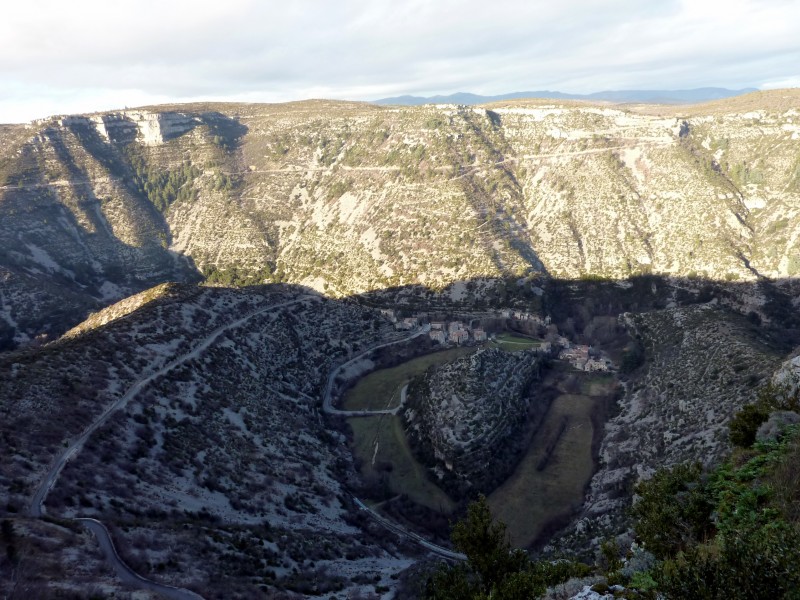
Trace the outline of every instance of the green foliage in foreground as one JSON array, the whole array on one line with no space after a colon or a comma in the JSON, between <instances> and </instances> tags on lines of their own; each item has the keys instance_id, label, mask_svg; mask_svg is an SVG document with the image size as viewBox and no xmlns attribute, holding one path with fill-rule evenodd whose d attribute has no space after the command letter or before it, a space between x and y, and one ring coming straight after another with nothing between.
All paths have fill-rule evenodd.
<instances>
[{"instance_id":1,"label":"green foliage in foreground","mask_svg":"<svg viewBox=\"0 0 800 600\"><path fill-rule=\"evenodd\" d=\"M656 589L666 598L745 600L800 598L800 426L791 426L780 441L755 444L753 449L736 451L730 461L709 474L703 475L698 466L681 466L661 472L636 488L641 500L634 506L635 530L644 547L653 552L659 560L648 574L656 584Z\"/></svg>"},{"instance_id":2,"label":"green foliage in foreground","mask_svg":"<svg viewBox=\"0 0 800 600\"><path fill-rule=\"evenodd\" d=\"M625 587L621 597L651 599L763 600L800 599L800 425L788 426L779 440L755 443L751 449L737 449L728 462L713 471L704 473L700 465L681 465L659 472L636 487L638 499L632 510L635 532L641 545L632 547L625 562L620 560L620 550L612 540L602 546L604 559L596 568L608 581L594 586L598 591L608 591L610 585L620 584ZM467 556L467 562L441 566L427 579L424 597L429 600L510 600L540 598L547 589L572 577L588 575L590 567L570 562L533 562L524 551L511 549L504 523L493 522L486 499L482 497L470 506L466 518L454 526L451 537L456 548Z\"/></svg>"},{"instance_id":3,"label":"green foliage in foreground","mask_svg":"<svg viewBox=\"0 0 800 600\"><path fill-rule=\"evenodd\" d=\"M528 600L541 597L548 586L556 585L572 577L585 575L589 568L584 565L567 562L546 563L532 561L524 550L511 549L505 524L493 521L486 498L482 496L469 506L466 518L455 525L451 537L456 549L468 556L466 562L453 565L442 565L427 581L424 598L432 600Z\"/></svg>"}]
</instances>

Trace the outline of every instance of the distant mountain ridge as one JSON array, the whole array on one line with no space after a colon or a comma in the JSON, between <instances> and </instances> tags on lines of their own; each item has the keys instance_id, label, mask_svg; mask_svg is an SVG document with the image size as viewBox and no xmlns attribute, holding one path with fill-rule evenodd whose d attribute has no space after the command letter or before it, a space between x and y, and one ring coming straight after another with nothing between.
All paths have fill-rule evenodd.
<instances>
[{"instance_id":1,"label":"distant mountain ridge","mask_svg":"<svg viewBox=\"0 0 800 600\"><path fill-rule=\"evenodd\" d=\"M489 96L485 96L463 92L446 95L439 95L427 97L407 95L385 98L373 101L374 104L389 105L457 104L466 105L480 104L498 101L531 98L539 98L563 100L571 99L576 100L605 101L620 103L639 103L674 104L695 103L723 99L757 91L756 87L736 90L709 87L686 90L615 90L603 91L590 94L573 94L554 91L528 91Z\"/></svg>"}]
</instances>

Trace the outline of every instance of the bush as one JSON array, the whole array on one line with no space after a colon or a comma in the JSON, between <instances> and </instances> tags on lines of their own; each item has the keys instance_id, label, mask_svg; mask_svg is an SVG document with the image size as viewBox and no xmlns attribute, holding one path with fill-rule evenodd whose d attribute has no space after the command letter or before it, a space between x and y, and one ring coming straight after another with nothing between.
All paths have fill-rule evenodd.
<instances>
[{"instance_id":1,"label":"bush","mask_svg":"<svg viewBox=\"0 0 800 600\"><path fill-rule=\"evenodd\" d=\"M463 600L492 598L496 600L530 600L542 596L547 587L561 583L574 576L585 576L589 567L567 561L551 563L543 562L533 562L524 551L516 549L512 550L509 543L505 524L493 521L486 498L482 496L468 507L467 517L454 526L451 537L456 548L467 556L467 562L454 565L443 565L427 579L424 595L425 599L448 600Z\"/></svg>"},{"instance_id":2,"label":"bush","mask_svg":"<svg viewBox=\"0 0 800 600\"><path fill-rule=\"evenodd\" d=\"M636 534L644 543L645 548L661 559L668 558L702 541L712 535L714 530L710 517L714 506L710 492L702 480L702 470L699 464L679 465L670 470L659 471L650 480L639 483L635 489L640 498L634 505L631 512L636 520L634 527Z\"/></svg>"},{"instance_id":3,"label":"bush","mask_svg":"<svg viewBox=\"0 0 800 600\"><path fill-rule=\"evenodd\" d=\"M644 349L640 342L636 341L624 350L620 366L620 372L626 374L631 373L644 364L645 360L645 356Z\"/></svg>"},{"instance_id":4,"label":"bush","mask_svg":"<svg viewBox=\"0 0 800 600\"><path fill-rule=\"evenodd\" d=\"M769 418L773 412L778 411L800 412L800 404L796 392L792 393L787 389L770 383L759 390L757 401L753 404L747 405L734 415L729 425L731 443L736 446L744 448L750 448L756 440L756 436L759 429Z\"/></svg>"},{"instance_id":5,"label":"bush","mask_svg":"<svg viewBox=\"0 0 800 600\"><path fill-rule=\"evenodd\" d=\"M649 482L642 485L643 500L633 509L639 518L634 529L662 559L649 571L660 595L667 599L700 598L733 600L787 598L800 598L800 482L797 465L800 458L800 425L790 425L779 441L757 443L747 452L738 451L734 462L725 464L708 477L702 478L698 467L683 466L659 473ZM639 589L653 590L640 585L649 585L642 574L635 583Z\"/></svg>"},{"instance_id":6,"label":"bush","mask_svg":"<svg viewBox=\"0 0 800 600\"><path fill-rule=\"evenodd\" d=\"M769 417L769 412L767 408L758 404L751 404L744 407L738 412L734 416L729 425L729 434L731 443L736 446L746 448L752 446L755 441L757 432L759 428Z\"/></svg>"}]
</instances>

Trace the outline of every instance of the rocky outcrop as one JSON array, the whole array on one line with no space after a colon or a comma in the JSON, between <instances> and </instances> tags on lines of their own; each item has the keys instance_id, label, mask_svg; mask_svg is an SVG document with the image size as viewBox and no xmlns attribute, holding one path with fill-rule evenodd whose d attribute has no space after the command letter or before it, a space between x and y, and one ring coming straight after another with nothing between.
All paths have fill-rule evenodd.
<instances>
[{"instance_id":1,"label":"rocky outcrop","mask_svg":"<svg viewBox=\"0 0 800 600\"><path fill-rule=\"evenodd\" d=\"M796 355L785 361L772 378L778 392L782 394L787 399L800 395L800 354L795 353Z\"/></svg>"},{"instance_id":2,"label":"rocky outcrop","mask_svg":"<svg viewBox=\"0 0 800 600\"><path fill-rule=\"evenodd\" d=\"M186 133L202 122L199 116L176 112L156 112L136 110L132 111L113 112L90 116L65 116L58 119L58 123L61 127L68 128L78 127L94 129L105 141L122 144L131 143L137 141L148 146L161 144Z\"/></svg>"},{"instance_id":3,"label":"rocky outcrop","mask_svg":"<svg viewBox=\"0 0 800 600\"><path fill-rule=\"evenodd\" d=\"M406 430L411 445L444 488L454 493L454 497L467 497L473 491L487 492L503 480L515 463L510 457L516 453L522 432L528 423L531 406L537 399L530 394L530 385L538 378L542 359L532 351L510 353L497 349L482 349L452 362L433 368L410 384L403 414ZM539 413L547 412L544 405Z\"/></svg>"}]
</instances>

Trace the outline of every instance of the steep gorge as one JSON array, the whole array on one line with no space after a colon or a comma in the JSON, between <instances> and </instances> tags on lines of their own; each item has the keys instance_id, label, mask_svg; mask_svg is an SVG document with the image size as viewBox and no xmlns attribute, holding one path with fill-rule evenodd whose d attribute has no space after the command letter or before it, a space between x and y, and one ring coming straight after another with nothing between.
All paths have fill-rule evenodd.
<instances>
[{"instance_id":1,"label":"steep gorge","mask_svg":"<svg viewBox=\"0 0 800 600\"><path fill-rule=\"evenodd\" d=\"M699 457L712 464L727 451L726 423L785 359L796 328L800 217L800 95L775 91L697 107L619 107L524 101L474 108L458 106L380 107L354 103L310 102L281 105L190 105L48 119L25 126L0 126L0 350L39 337L44 342L80 323L59 341L0 355L1 440L10 450L0 463L4 516L32 525L20 515L55 456L139 381L145 385L87 441L88 452L66 467L45 504L57 516L95 515L114 524L138 571L215 593L249 596L257 589L316 590L367 589L366 574L382 571L381 586L410 563L415 551L364 520L347 494L356 475L341 434L318 411L326 378L336 364L401 334L369 302L414 297L432 300L412 310L484 309L487 303L508 307L514 292L525 291L528 309L550 315L557 330L583 343L613 344L623 324L645 355L644 364L626 380L626 393L598 442L601 461L576 522L558 538L559 550L587 551L622 528L633 481L665 465ZM520 356L502 366L487 353L440 371L444 422L424 419L435 435L458 429L461 439L437 438L440 462L504 477L484 440L513 438L529 402L519 395L539 365ZM215 283L285 282L302 284L233 290L170 284L150 287L166 280L200 281ZM505 368L515 372L504 391L482 386ZM494 394L504 401L502 414L492 414L484 400ZM462 465L455 449L474 451ZM203 339L211 340L201 354L191 349ZM216 338L211 333L245 319Z\"/></svg>"}]
</instances>

